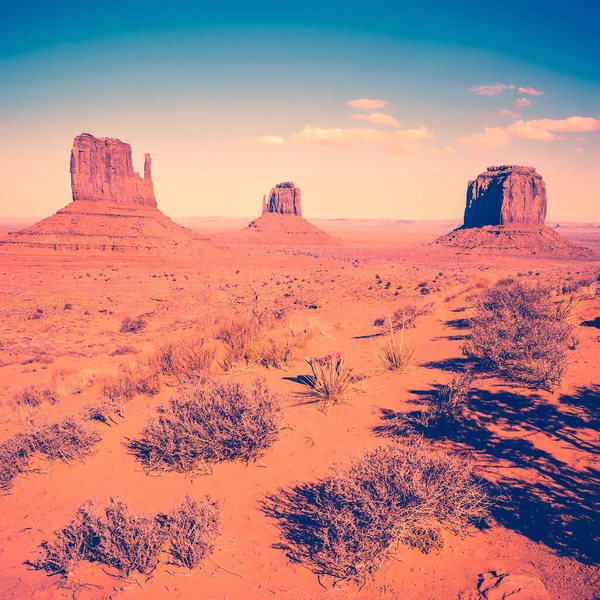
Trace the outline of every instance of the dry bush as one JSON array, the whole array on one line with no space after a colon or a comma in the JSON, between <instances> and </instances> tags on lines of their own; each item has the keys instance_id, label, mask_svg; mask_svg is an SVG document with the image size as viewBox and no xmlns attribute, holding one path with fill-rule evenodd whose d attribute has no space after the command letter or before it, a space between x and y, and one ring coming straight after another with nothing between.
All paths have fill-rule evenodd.
<instances>
[{"instance_id":1,"label":"dry bush","mask_svg":"<svg viewBox=\"0 0 600 600\"><path fill-rule=\"evenodd\" d=\"M58 394L55 386L29 386L14 394L13 401L16 405L20 406L39 407L43 402L47 402L52 405L58 401Z\"/></svg>"},{"instance_id":2,"label":"dry bush","mask_svg":"<svg viewBox=\"0 0 600 600\"><path fill-rule=\"evenodd\" d=\"M344 400L349 387L353 383L352 368L345 365L345 360L338 351L337 352L318 358L307 358L306 361L310 367L312 374L303 377L303 380L307 387L307 393L321 403L325 410L330 404L336 404Z\"/></svg>"},{"instance_id":3,"label":"dry bush","mask_svg":"<svg viewBox=\"0 0 600 600\"><path fill-rule=\"evenodd\" d=\"M176 564L191 569L199 566L202 561L213 552L215 539L219 536L220 514L220 507L218 503L211 500L209 496L196 500L187 494L182 500L168 515L168 525L170 544L170 553Z\"/></svg>"},{"instance_id":4,"label":"dry bush","mask_svg":"<svg viewBox=\"0 0 600 600\"><path fill-rule=\"evenodd\" d=\"M158 394L162 387L162 382L154 361L149 361L121 367L117 376L104 381L101 388L101 392L104 398L114 402L126 402L130 400L138 393L150 396Z\"/></svg>"},{"instance_id":5,"label":"dry bush","mask_svg":"<svg viewBox=\"0 0 600 600\"><path fill-rule=\"evenodd\" d=\"M95 445L102 439L99 434L72 417L65 417L53 423L37 427L27 434L19 433L0 445L0 491L11 491L13 480L16 476L29 470L29 466L36 453L41 454L50 460L61 460L68 464L73 461L81 461L94 452Z\"/></svg>"},{"instance_id":6,"label":"dry bush","mask_svg":"<svg viewBox=\"0 0 600 600\"><path fill-rule=\"evenodd\" d=\"M123 405L121 401L108 398L104 398L98 402L86 406L84 413L87 419L101 422L107 425L118 424L116 417L124 418L124 416L122 411Z\"/></svg>"},{"instance_id":7,"label":"dry bush","mask_svg":"<svg viewBox=\"0 0 600 600\"><path fill-rule=\"evenodd\" d=\"M560 385L568 363L567 357L572 330L568 321L573 311L568 306L558 307L553 303L548 290L507 279L499 282L481 294L478 300L476 316L470 319L471 336L462 349L466 356L478 360L481 367L489 371L498 370L501 374L512 376L539 387L550 390Z\"/></svg>"},{"instance_id":8,"label":"dry bush","mask_svg":"<svg viewBox=\"0 0 600 600\"><path fill-rule=\"evenodd\" d=\"M190 380L202 378L210 374L215 357L215 351L214 347L207 345L204 339L192 339L164 344L153 356L152 361L156 366L157 370L168 376L174 376L181 380Z\"/></svg>"},{"instance_id":9,"label":"dry bush","mask_svg":"<svg viewBox=\"0 0 600 600\"><path fill-rule=\"evenodd\" d=\"M12 488L13 480L16 476L29 470L30 463L35 451L35 445L32 436L25 434L17 434L0 445L0 490L4 492L9 492Z\"/></svg>"},{"instance_id":10,"label":"dry bush","mask_svg":"<svg viewBox=\"0 0 600 600\"><path fill-rule=\"evenodd\" d=\"M240 317L223 321L220 326L217 333L217 339L221 341L225 348L225 355L220 362L220 366L226 371L230 370L238 364L250 365L259 362L262 355L262 346L264 342L264 331L263 327L258 319L252 316L247 318Z\"/></svg>"},{"instance_id":11,"label":"dry bush","mask_svg":"<svg viewBox=\"0 0 600 600\"><path fill-rule=\"evenodd\" d=\"M132 346L118 346L111 354L110 352L110 356L120 356L130 354L138 354L139 350Z\"/></svg>"},{"instance_id":12,"label":"dry bush","mask_svg":"<svg viewBox=\"0 0 600 600\"><path fill-rule=\"evenodd\" d=\"M433 303L429 303L420 305L409 303L411 304L405 304L396 309L392 314L391 317L379 317L374 322L374 326L383 327L387 325L391 319L392 326L396 329L412 328L416 327L416 319L421 316L427 315L433 313Z\"/></svg>"},{"instance_id":13,"label":"dry bush","mask_svg":"<svg viewBox=\"0 0 600 600\"><path fill-rule=\"evenodd\" d=\"M132 512L125 502L112 498L104 508L87 502L80 506L70 524L54 532L55 540L42 542L40 554L30 562L34 567L50 574L60 574L68 576L76 563L83 560L100 563L113 568L123 577L128 577L136 572L150 576L158 564L165 545L169 543L169 551L178 564L191 568L196 566L213 551L214 540L218 534L219 506L207 496L197 502L186 495L175 509L168 515L159 514L151 517Z\"/></svg>"},{"instance_id":14,"label":"dry bush","mask_svg":"<svg viewBox=\"0 0 600 600\"><path fill-rule=\"evenodd\" d=\"M144 430L141 438L130 443L130 448L142 462L148 471L163 470L209 472L211 464L227 460L256 460L278 439L281 423L281 407L278 399L265 384L263 380L257 379L252 387L248 388L239 383L210 382L194 386L184 391L179 397L171 399L168 405L161 410L159 416L151 421Z\"/></svg>"},{"instance_id":15,"label":"dry bush","mask_svg":"<svg viewBox=\"0 0 600 600\"><path fill-rule=\"evenodd\" d=\"M276 520L286 542L281 546L291 560L305 565L319 575L326 575L339 579L363 579L377 570L398 544L404 544L426 552L443 546L442 531L448 530L455 534L465 535L470 525L486 518L489 504L484 487L473 477L472 466L455 456L436 450L420 439L401 445L384 445L371 450L347 463L334 465L329 475L315 484L300 485L267 498L264 511Z\"/></svg>"},{"instance_id":16,"label":"dry bush","mask_svg":"<svg viewBox=\"0 0 600 600\"><path fill-rule=\"evenodd\" d=\"M100 434L73 417L69 416L49 424L38 427L32 434L34 449L50 460L61 460L67 463L74 460L82 460L92 454L95 446L101 439Z\"/></svg>"},{"instance_id":17,"label":"dry bush","mask_svg":"<svg viewBox=\"0 0 600 600\"><path fill-rule=\"evenodd\" d=\"M377 355L378 358L382 363L386 369L393 371L403 371L412 363L416 349L412 343L404 338L404 328L402 328L400 339L400 343L397 345L395 340L392 320L390 317L390 339L380 350Z\"/></svg>"},{"instance_id":18,"label":"dry bush","mask_svg":"<svg viewBox=\"0 0 600 600\"><path fill-rule=\"evenodd\" d=\"M305 347L312 337L314 332L306 328L305 330L296 331L292 329L281 330L273 333L266 339L262 349L261 363L268 368L286 369L293 361L298 359L298 352Z\"/></svg>"},{"instance_id":19,"label":"dry bush","mask_svg":"<svg viewBox=\"0 0 600 600\"><path fill-rule=\"evenodd\" d=\"M455 430L463 422L468 402L468 395L472 387L474 378L471 372L454 375L448 384L441 386L423 400L425 405L423 409L409 412L391 413L384 417L385 424L375 428L376 433L397 436L408 436L425 434L430 435L447 434Z\"/></svg>"},{"instance_id":20,"label":"dry bush","mask_svg":"<svg viewBox=\"0 0 600 600\"><path fill-rule=\"evenodd\" d=\"M137 333L141 331L146 328L147 322L141 317L134 319L128 316L123 318L119 331L121 333Z\"/></svg>"}]
</instances>

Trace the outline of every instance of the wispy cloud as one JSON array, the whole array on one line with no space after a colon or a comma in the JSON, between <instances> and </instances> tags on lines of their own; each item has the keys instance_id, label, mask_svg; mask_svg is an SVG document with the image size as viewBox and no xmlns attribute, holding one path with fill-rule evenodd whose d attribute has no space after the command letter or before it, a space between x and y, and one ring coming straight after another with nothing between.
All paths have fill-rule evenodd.
<instances>
[{"instance_id":1,"label":"wispy cloud","mask_svg":"<svg viewBox=\"0 0 600 600\"><path fill-rule=\"evenodd\" d=\"M532 106L532 103L528 98L522 97L517 99L515 102L515 106L519 108L523 108Z\"/></svg>"},{"instance_id":2,"label":"wispy cloud","mask_svg":"<svg viewBox=\"0 0 600 600\"><path fill-rule=\"evenodd\" d=\"M239 141L246 144L253 144L267 146L283 146L286 144L286 140L280 136L268 135L263 135L265 136L242 138Z\"/></svg>"},{"instance_id":3,"label":"wispy cloud","mask_svg":"<svg viewBox=\"0 0 600 600\"><path fill-rule=\"evenodd\" d=\"M544 95L544 92L536 89L532 87L519 87L518 90L519 93L534 96L539 96Z\"/></svg>"},{"instance_id":4,"label":"wispy cloud","mask_svg":"<svg viewBox=\"0 0 600 600\"><path fill-rule=\"evenodd\" d=\"M352 107L367 111L371 110L385 107L389 102L377 99L364 99L357 99L348 101L347 104Z\"/></svg>"},{"instance_id":5,"label":"wispy cloud","mask_svg":"<svg viewBox=\"0 0 600 600\"><path fill-rule=\"evenodd\" d=\"M570 149L574 152L581 153L583 153L585 151L584 148L580 147L574 147Z\"/></svg>"},{"instance_id":6,"label":"wispy cloud","mask_svg":"<svg viewBox=\"0 0 600 600\"><path fill-rule=\"evenodd\" d=\"M489 149L507 147L510 143L510 137L506 130L500 127L496 127L490 128L486 127L484 131L457 138L456 142L472 148Z\"/></svg>"},{"instance_id":7,"label":"wispy cloud","mask_svg":"<svg viewBox=\"0 0 600 600\"><path fill-rule=\"evenodd\" d=\"M395 127L399 127L400 123L393 116L382 113L374 113L370 114L355 114L350 116L350 118L360 120L364 120L368 122L373 125L391 125Z\"/></svg>"},{"instance_id":8,"label":"wispy cloud","mask_svg":"<svg viewBox=\"0 0 600 600\"><path fill-rule=\"evenodd\" d=\"M589 117L574 116L563 119L541 119L525 121L519 120L504 128L499 127L487 128L484 131L457 138L456 142L474 148L501 148L510 144L512 138L516 138L543 141L554 141L562 139L555 133L576 133L591 132L600 130L600 119Z\"/></svg>"},{"instance_id":9,"label":"wispy cloud","mask_svg":"<svg viewBox=\"0 0 600 600\"><path fill-rule=\"evenodd\" d=\"M505 91L514 89L516 85L498 84L493 85L485 85L473 87L469 89L469 91L479 95L488 96L494 96L499 95Z\"/></svg>"},{"instance_id":10,"label":"wispy cloud","mask_svg":"<svg viewBox=\"0 0 600 600\"><path fill-rule=\"evenodd\" d=\"M363 146L369 144L381 144L387 146L392 152L411 152L420 149L420 141L433 138L434 134L425 125L418 128L393 131L386 131L370 128L322 128L306 125L302 130L292 136L293 140L306 143L328 146L349 147Z\"/></svg>"},{"instance_id":11,"label":"wispy cloud","mask_svg":"<svg viewBox=\"0 0 600 600\"><path fill-rule=\"evenodd\" d=\"M508 116L516 120L521 118L522 114L505 109L500 109L499 114L503 116Z\"/></svg>"}]
</instances>

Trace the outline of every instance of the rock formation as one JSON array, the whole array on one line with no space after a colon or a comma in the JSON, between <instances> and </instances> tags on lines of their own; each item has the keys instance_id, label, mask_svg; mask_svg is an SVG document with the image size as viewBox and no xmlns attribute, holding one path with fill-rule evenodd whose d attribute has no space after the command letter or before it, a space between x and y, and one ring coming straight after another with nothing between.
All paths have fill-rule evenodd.
<instances>
[{"instance_id":1,"label":"rock formation","mask_svg":"<svg viewBox=\"0 0 600 600\"><path fill-rule=\"evenodd\" d=\"M74 139L70 165L73 201L55 214L21 231L11 233L0 241L0 250L12 252L84 252L94 254L115 253L132 253L163 257L175 255L190 258L203 255L214 248L209 240L173 222L158 209L152 182L150 154L145 154L144 178L133 171L131 146L117 139L100 138L84 133Z\"/></svg>"},{"instance_id":2,"label":"rock formation","mask_svg":"<svg viewBox=\"0 0 600 600\"><path fill-rule=\"evenodd\" d=\"M550 600L550 596L541 580L536 578L522 575L502 574L498 575L495 571L482 575L478 588L479 593L482 600Z\"/></svg>"},{"instance_id":3,"label":"rock formation","mask_svg":"<svg viewBox=\"0 0 600 600\"><path fill-rule=\"evenodd\" d=\"M101 201L119 204L137 204L146 206L157 207L151 175L151 158L149 154L145 154L144 179L133 169L131 146L117 139L111 138L97 138L90 134L84 133L74 138L70 166L73 201Z\"/></svg>"},{"instance_id":4,"label":"rock formation","mask_svg":"<svg viewBox=\"0 0 600 600\"><path fill-rule=\"evenodd\" d=\"M585 256L591 254L589 250L576 245L545 225L547 202L545 183L534 167L510 165L488 167L487 171L468 183L464 221L461 227L437 239L433 244L471 252L502 251L500 252L541 254L559 256Z\"/></svg>"},{"instance_id":5,"label":"rock formation","mask_svg":"<svg viewBox=\"0 0 600 600\"><path fill-rule=\"evenodd\" d=\"M300 189L295 186L293 182L284 182L276 185L270 192L268 198L263 196L261 217L251 222L243 235L246 238L251 238L254 242L275 244L330 245L340 245L340 240L329 235L307 221L302 217L301 196Z\"/></svg>"},{"instance_id":6,"label":"rock formation","mask_svg":"<svg viewBox=\"0 0 600 600\"><path fill-rule=\"evenodd\" d=\"M464 228L518 224L542 225L545 221L547 203L545 183L534 167L528 167L509 165L507 166L492 166L468 184L466 207L464 217Z\"/></svg>"},{"instance_id":7,"label":"rock formation","mask_svg":"<svg viewBox=\"0 0 600 600\"><path fill-rule=\"evenodd\" d=\"M296 188L293 182L284 182L276 185L270 192L268 201L263 196L263 214L267 213L290 214L302 217L301 202L301 193L299 188Z\"/></svg>"}]
</instances>

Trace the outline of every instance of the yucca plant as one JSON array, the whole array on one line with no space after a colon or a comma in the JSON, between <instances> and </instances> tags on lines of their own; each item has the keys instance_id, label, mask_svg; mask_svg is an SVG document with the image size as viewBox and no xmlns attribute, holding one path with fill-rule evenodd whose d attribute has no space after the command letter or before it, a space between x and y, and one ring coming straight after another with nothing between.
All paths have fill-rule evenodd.
<instances>
[{"instance_id":1,"label":"yucca plant","mask_svg":"<svg viewBox=\"0 0 600 600\"><path fill-rule=\"evenodd\" d=\"M304 381L308 389L308 393L322 403L325 408L332 404L337 404L343 400L352 381L352 369L345 364L345 360L338 351L329 355L317 358L307 358L306 361L311 368L312 374L304 377Z\"/></svg>"},{"instance_id":2,"label":"yucca plant","mask_svg":"<svg viewBox=\"0 0 600 600\"><path fill-rule=\"evenodd\" d=\"M397 345L395 340L392 320L390 316L389 322L390 328L390 339L380 350L377 354L377 358L381 361L385 368L391 371L404 371L411 363L415 353L415 346L409 341L404 339L405 328L403 324L401 331L400 343Z\"/></svg>"},{"instance_id":3,"label":"yucca plant","mask_svg":"<svg viewBox=\"0 0 600 600\"><path fill-rule=\"evenodd\" d=\"M581 299L570 295L566 298L556 303L555 308L555 317L557 321L563 322L569 325L574 325L577 323L578 319L577 315L579 311L581 303Z\"/></svg>"}]
</instances>

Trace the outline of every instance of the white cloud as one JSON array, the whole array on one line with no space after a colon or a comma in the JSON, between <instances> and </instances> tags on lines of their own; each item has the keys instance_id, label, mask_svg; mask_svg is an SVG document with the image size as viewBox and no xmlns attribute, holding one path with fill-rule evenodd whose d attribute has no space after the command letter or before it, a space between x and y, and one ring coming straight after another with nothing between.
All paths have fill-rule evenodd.
<instances>
[{"instance_id":1,"label":"white cloud","mask_svg":"<svg viewBox=\"0 0 600 600\"><path fill-rule=\"evenodd\" d=\"M293 140L301 142L320 145L344 147L355 147L370 144L379 144L387 146L392 152L413 152L421 149L421 141L433 138L434 134L425 126L414 129L387 131L370 128L320 128L306 125L302 130L292 136Z\"/></svg>"},{"instance_id":2,"label":"white cloud","mask_svg":"<svg viewBox=\"0 0 600 600\"><path fill-rule=\"evenodd\" d=\"M246 138L242 138L240 141L243 143L276 147L285 145L286 143L285 139L281 137L272 135L265 135L263 136Z\"/></svg>"},{"instance_id":3,"label":"white cloud","mask_svg":"<svg viewBox=\"0 0 600 600\"><path fill-rule=\"evenodd\" d=\"M514 89L516 87L513 85L499 84L493 85L485 85L473 87L468 90L479 95L488 96L492 96L499 95L505 91Z\"/></svg>"},{"instance_id":4,"label":"white cloud","mask_svg":"<svg viewBox=\"0 0 600 600\"><path fill-rule=\"evenodd\" d=\"M519 113L515 112L505 109L500 109L499 114L503 116L508 116L516 120L520 119L522 115Z\"/></svg>"},{"instance_id":5,"label":"white cloud","mask_svg":"<svg viewBox=\"0 0 600 600\"><path fill-rule=\"evenodd\" d=\"M556 136L548 130L540 127L536 126L534 121L526 121L520 120L508 126L505 130L513 137L519 137L517 138L545 141L552 141L556 139Z\"/></svg>"},{"instance_id":6,"label":"white cloud","mask_svg":"<svg viewBox=\"0 0 600 600\"><path fill-rule=\"evenodd\" d=\"M368 122L373 125L391 125L395 127L399 127L400 123L393 116L382 113L374 113L370 114L355 114L350 116L350 118L360 120L364 120Z\"/></svg>"},{"instance_id":7,"label":"white cloud","mask_svg":"<svg viewBox=\"0 0 600 600\"><path fill-rule=\"evenodd\" d=\"M535 88L531 87L519 87L517 91L521 94L525 94L533 96L538 96L545 95L543 91L536 90Z\"/></svg>"},{"instance_id":8,"label":"white cloud","mask_svg":"<svg viewBox=\"0 0 600 600\"><path fill-rule=\"evenodd\" d=\"M484 131L457 138L456 142L472 148L489 149L507 147L510 143L510 136L503 128L499 127L490 128L486 127Z\"/></svg>"},{"instance_id":9,"label":"white cloud","mask_svg":"<svg viewBox=\"0 0 600 600\"><path fill-rule=\"evenodd\" d=\"M515 106L519 108L523 108L532 106L532 102L527 98L523 97L521 98L517 98L515 102Z\"/></svg>"},{"instance_id":10,"label":"white cloud","mask_svg":"<svg viewBox=\"0 0 600 600\"><path fill-rule=\"evenodd\" d=\"M384 107L389 103L386 101L375 99L362 99L357 99L348 101L347 104L352 107L367 111Z\"/></svg>"},{"instance_id":11,"label":"white cloud","mask_svg":"<svg viewBox=\"0 0 600 600\"><path fill-rule=\"evenodd\" d=\"M529 123L541 128L556 132L588 132L600 130L600 119L589 117L574 116L559 120L555 119L542 119L527 121Z\"/></svg>"}]
</instances>

